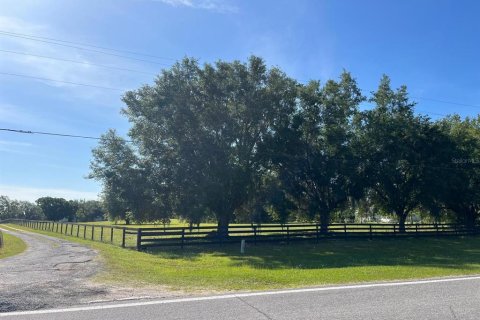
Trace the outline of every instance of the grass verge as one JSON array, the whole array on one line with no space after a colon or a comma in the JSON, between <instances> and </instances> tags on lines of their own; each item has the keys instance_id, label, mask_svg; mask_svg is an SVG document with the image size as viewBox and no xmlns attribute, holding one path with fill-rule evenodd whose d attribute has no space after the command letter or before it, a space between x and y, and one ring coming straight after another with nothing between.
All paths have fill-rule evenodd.
<instances>
[{"instance_id":1,"label":"grass verge","mask_svg":"<svg viewBox=\"0 0 480 320\"><path fill-rule=\"evenodd\" d=\"M20 253L24 251L27 247L25 243L19 238L9 234L5 233L3 233L4 245L0 250L0 259L1 259L15 255Z\"/></svg>"},{"instance_id":2,"label":"grass verge","mask_svg":"<svg viewBox=\"0 0 480 320\"><path fill-rule=\"evenodd\" d=\"M201 290L223 291L228 290L257 290L378 281L400 280L448 276L480 274L480 237L449 237L443 238L352 240L325 241L318 244L308 243L287 245L273 244L264 244L256 246L248 246L246 254L240 255L238 245L213 246L208 247L174 248L141 252L119 248L111 245L25 228L25 229L89 245L99 251L106 262L108 270L96 279L104 282L143 285L157 285L166 286L174 290L194 291Z\"/></svg>"}]
</instances>

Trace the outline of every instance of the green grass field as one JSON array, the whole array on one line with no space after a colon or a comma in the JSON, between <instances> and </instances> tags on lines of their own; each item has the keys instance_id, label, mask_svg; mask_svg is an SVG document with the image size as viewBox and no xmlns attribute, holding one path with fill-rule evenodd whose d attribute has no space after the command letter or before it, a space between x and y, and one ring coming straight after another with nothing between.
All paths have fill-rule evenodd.
<instances>
[{"instance_id":1,"label":"green grass field","mask_svg":"<svg viewBox=\"0 0 480 320\"><path fill-rule=\"evenodd\" d=\"M18 254L22 252L26 249L26 245L20 238L13 236L9 234L3 233L4 243L4 244L3 248L0 248L0 259L4 258Z\"/></svg>"},{"instance_id":2,"label":"green grass field","mask_svg":"<svg viewBox=\"0 0 480 320\"><path fill-rule=\"evenodd\" d=\"M124 283L139 285L157 285L166 286L173 290L195 291L200 290L222 291L229 290L254 290L379 281L476 274L480 274L480 237L461 237L404 239L348 240L326 241L319 244L298 244L286 245L264 244L256 246L248 246L246 254L240 255L238 245L180 248L139 252L110 245L41 231L43 233L86 244L100 251L108 267L108 271L99 275L96 280L103 282Z\"/></svg>"}]
</instances>

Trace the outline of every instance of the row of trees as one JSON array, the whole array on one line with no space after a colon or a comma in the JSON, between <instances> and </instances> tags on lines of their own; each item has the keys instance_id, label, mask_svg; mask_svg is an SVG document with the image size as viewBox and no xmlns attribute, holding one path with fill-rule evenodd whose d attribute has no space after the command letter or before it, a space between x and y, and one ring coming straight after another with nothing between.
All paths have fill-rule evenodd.
<instances>
[{"instance_id":1,"label":"row of trees","mask_svg":"<svg viewBox=\"0 0 480 320\"><path fill-rule=\"evenodd\" d=\"M26 201L13 200L6 196L0 196L0 220L13 219L46 220L44 219L56 221L65 219L69 221L88 221L103 220L106 215L102 202L93 200L67 200L62 198L46 197L39 198L34 203Z\"/></svg>"},{"instance_id":2,"label":"row of trees","mask_svg":"<svg viewBox=\"0 0 480 320\"><path fill-rule=\"evenodd\" d=\"M322 85L318 80L302 85L277 68L267 68L263 60L252 56L247 63L219 61L213 65L200 66L195 60L185 59L159 75L154 83L126 93L123 99L126 105L122 112L132 124L129 133L131 141L126 141L111 130L105 134L93 152L90 177L103 183L103 201L112 218L130 215L139 222L181 217L195 224L212 217L218 221L219 232L225 232L229 223L235 220L264 221L268 219L284 223L291 220L318 221L325 232L333 216L350 211L379 211L396 216L402 231L409 215L416 211L428 214L435 221L448 218L473 226L480 214L480 168L476 165L479 158L480 118L463 119L455 115L435 121L414 112L415 103L410 100L405 86L392 90L388 76L381 79L377 90L365 97L349 72L343 72L338 80L330 80Z\"/></svg>"}]
</instances>

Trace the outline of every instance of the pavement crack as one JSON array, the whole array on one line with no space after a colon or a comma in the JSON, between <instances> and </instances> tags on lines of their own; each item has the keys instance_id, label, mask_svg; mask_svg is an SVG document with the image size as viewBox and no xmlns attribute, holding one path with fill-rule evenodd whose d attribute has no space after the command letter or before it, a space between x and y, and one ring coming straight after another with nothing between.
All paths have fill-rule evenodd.
<instances>
[{"instance_id":1,"label":"pavement crack","mask_svg":"<svg viewBox=\"0 0 480 320\"><path fill-rule=\"evenodd\" d=\"M260 309L249 303L240 297L235 297L239 300L250 307L258 312L258 313L262 314L265 318L269 320L274 320L269 315L262 311Z\"/></svg>"},{"instance_id":2,"label":"pavement crack","mask_svg":"<svg viewBox=\"0 0 480 320\"><path fill-rule=\"evenodd\" d=\"M93 260L91 259L90 259L83 261L79 261L65 262L55 263L57 264L53 265L53 268L55 268L60 265L65 264L80 264L90 262Z\"/></svg>"},{"instance_id":3,"label":"pavement crack","mask_svg":"<svg viewBox=\"0 0 480 320\"><path fill-rule=\"evenodd\" d=\"M453 319L457 320L458 319L454 311L453 310L453 309L450 305L449 308L452 314L453 318Z\"/></svg>"}]
</instances>

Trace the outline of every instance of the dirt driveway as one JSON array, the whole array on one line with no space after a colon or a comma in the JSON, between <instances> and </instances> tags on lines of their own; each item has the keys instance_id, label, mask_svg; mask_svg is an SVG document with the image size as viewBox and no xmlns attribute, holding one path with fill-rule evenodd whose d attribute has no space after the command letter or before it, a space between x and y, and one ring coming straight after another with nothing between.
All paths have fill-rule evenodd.
<instances>
[{"instance_id":1,"label":"dirt driveway","mask_svg":"<svg viewBox=\"0 0 480 320\"><path fill-rule=\"evenodd\" d=\"M48 236L21 230L0 229L4 232L9 233L22 239L29 246L24 253L0 260L0 312L20 310L31 310L99 302L138 298L152 298L169 297L174 294L155 288L151 289L137 288L129 288L95 284L90 279L104 268L102 261L95 250L79 244ZM177 291L174 295L180 295Z\"/></svg>"}]
</instances>

